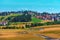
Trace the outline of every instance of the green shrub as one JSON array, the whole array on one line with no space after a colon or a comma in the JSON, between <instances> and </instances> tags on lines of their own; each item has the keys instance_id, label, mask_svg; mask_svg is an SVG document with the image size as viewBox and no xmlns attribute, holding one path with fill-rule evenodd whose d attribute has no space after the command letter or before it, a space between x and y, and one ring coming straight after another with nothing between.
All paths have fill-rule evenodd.
<instances>
[{"instance_id":1,"label":"green shrub","mask_svg":"<svg viewBox=\"0 0 60 40\"><path fill-rule=\"evenodd\" d=\"M27 27L25 28L30 28L32 26L28 25L24 25Z\"/></svg>"}]
</instances>

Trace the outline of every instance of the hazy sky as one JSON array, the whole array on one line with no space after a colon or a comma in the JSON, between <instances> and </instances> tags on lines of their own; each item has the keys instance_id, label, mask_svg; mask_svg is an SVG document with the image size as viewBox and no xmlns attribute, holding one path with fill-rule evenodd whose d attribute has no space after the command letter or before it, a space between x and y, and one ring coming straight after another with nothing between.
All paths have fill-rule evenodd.
<instances>
[{"instance_id":1,"label":"hazy sky","mask_svg":"<svg viewBox=\"0 0 60 40\"><path fill-rule=\"evenodd\" d=\"M0 0L0 11L11 11L15 10L13 11L24 10L29 10L27 9L35 11L43 12L47 11L45 12L60 12L60 0Z\"/></svg>"}]
</instances>

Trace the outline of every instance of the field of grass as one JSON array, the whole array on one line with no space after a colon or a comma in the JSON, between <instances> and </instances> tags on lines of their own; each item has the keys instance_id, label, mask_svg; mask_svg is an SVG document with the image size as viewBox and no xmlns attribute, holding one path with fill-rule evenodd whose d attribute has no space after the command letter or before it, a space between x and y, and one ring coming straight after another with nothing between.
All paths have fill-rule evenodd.
<instances>
[{"instance_id":1,"label":"field of grass","mask_svg":"<svg viewBox=\"0 0 60 40\"><path fill-rule=\"evenodd\" d=\"M34 17L32 17L32 21L30 21L34 23L41 22L42 22L42 20Z\"/></svg>"},{"instance_id":2,"label":"field of grass","mask_svg":"<svg viewBox=\"0 0 60 40\"><path fill-rule=\"evenodd\" d=\"M50 26L48 26L48 29L47 26L41 27L41 28L44 28L44 29L40 30L40 27L34 27L34 28L30 28L30 29L0 29L0 40L47 40L40 36L36 36L36 34L39 34L39 35L45 35L45 36L51 37L51 38L60 38L60 25L58 25L59 27L57 27L57 25L50 25ZM39 30L36 29L39 28ZM54 27L54 26L56 26ZM51 26L51 27L50 27Z\"/></svg>"},{"instance_id":3,"label":"field of grass","mask_svg":"<svg viewBox=\"0 0 60 40\"><path fill-rule=\"evenodd\" d=\"M9 14L11 15L4 16L0 16L0 21L4 21L8 18L12 18L18 16L23 15L21 14ZM12 20L13 19L11 19L11 20Z\"/></svg>"},{"instance_id":4,"label":"field of grass","mask_svg":"<svg viewBox=\"0 0 60 40\"><path fill-rule=\"evenodd\" d=\"M55 30L53 31L54 30L50 31L41 32L41 34L43 34L52 38L59 38L60 40L60 30Z\"/></svg>"},{"instance_id":5,"label":"field of grass","mask_svg":"<svg viewBox=\"0 0 60 40\"><path fill-rule=\"evenodd\" d=\"M4 16L0 16L0 23L4 18Z\"/></svg>"},{"instance_id":6,"label":"field of grass","mask_svg":"<svg viewBox=\"0 0 60 40\"><path fill-rule=\"evenodd\" d=\"M24 30L20 29L22 30L18 29L20 30L14 29L16 30L12 29L10 30L8 29L4 30L0 30L0 40L45 40L41 37L39 37L32 35L35 33L29 32L27 31L29 30L25 30L24 28ZM24 31L28 33L23 33Z\"/></svg>"}]
</instances>

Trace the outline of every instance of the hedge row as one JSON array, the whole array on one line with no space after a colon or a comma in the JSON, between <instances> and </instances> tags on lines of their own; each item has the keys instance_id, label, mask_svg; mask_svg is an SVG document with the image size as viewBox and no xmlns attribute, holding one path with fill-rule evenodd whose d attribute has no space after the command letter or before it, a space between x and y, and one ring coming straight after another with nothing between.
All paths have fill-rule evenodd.
<instances>
[{"instance_id":1,"label":"hedge row","mask_svg":"<svg viewBox=\"0 0 60 40\"><path fill-rule=\"evenodd\" d=\"M31 25L27 25L26 23L25 28L27 28L39 26L50 25L60 24L60 21L55 21L53 22L42 23L31 23ZM22 27L18 27L12 26L14 27L9 27L9 25L5 27L0 27L0 29L24 29L24 27L20 28Z\"/></svg>"},{"instance_id":2,"label":"hedge row","mask_svg":"<svg viewBox=\"0 0 60 40\"><path fill-rule=\"evenodd\" d=\"M26 28L34 27L39 26L50 25L60 24L60 21L55 21L53 22L42 23L31 23L31 25L26 25Z\"/></svg>"}]
</instances>

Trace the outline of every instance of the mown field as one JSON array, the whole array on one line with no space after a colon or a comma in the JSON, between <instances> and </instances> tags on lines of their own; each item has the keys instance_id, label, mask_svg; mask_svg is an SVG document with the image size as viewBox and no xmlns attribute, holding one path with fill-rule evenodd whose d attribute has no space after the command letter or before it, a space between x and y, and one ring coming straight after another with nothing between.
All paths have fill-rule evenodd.
<instances>
[{"instance_id":1,"label":"mown field","mask_svg":"<svg viewBox=\"0 0 60 40\"><path fill-rule=\"evenodd\" d=\"M60 36L60 25L50 25L48 26L41 26L37 27L39 26L28 29L0 29L0 40L46 40L46 39L38 35L42 35L53 38L58 38L59 40ZM41 28L42 28L42 29L41 30Z\"/></svg>"},{"instance_id":2,"label":"mown field","mask_svg":"<svg viewBox=\"0 0 60 40\"><path fill-rule=\"evenodd\" d=\"M8 29L4 30L0 30L0 40L45 40L41 37L38 37L33 34L35 33L29 32L30 31L23 29L25 30L20 29L22 30L18 29L20 30L14 29L16 30L12 29L10 30ZM25 32L27 33L24 33Z\"/></svg>"}]
</instances>

